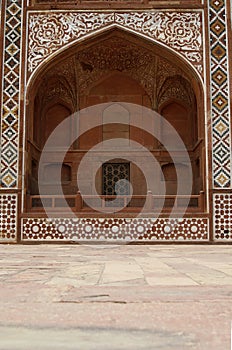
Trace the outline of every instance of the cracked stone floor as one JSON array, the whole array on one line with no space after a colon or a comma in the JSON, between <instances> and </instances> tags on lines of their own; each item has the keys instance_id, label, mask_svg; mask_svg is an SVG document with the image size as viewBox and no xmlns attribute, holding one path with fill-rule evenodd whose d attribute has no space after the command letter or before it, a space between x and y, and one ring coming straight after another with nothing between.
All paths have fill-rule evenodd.
<instances>
[{"instance_id":1,"label":"cracked stone floor","mask_svg":"<svg viewBox=\"0 0 232 350\"><path fill-rule=\"evenodd\" d=\"M60 350L78 349L83 350L122 350L159 349L170 350L198 349L207 350L231 350L232 292L232 268L231 245L51 245L0 245L0 350L45 350L49 349Z\"/></svg>"}]
</instances>

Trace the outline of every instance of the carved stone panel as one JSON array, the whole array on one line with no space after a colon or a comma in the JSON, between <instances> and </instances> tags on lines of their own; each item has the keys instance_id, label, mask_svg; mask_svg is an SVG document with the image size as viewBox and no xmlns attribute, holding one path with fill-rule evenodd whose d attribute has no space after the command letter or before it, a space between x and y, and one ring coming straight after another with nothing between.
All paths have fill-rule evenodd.
<instances>
[{"instance_id":1,"label":"carved stone panel","mask_svg":"<svg viewBox=\"0 0 232 350\"><path fill-rule=\"evenodd\" d=\"M28 55L28 70L30 74L41 64L43 60L68 45L89 34L96 34L100 29L113 27L124 28L131 32L140 34L172 49L180 54L186 59L201 73L203 73L202 56L202 16L201 11L189 12L179 12L175 11L165 12L155 10L148 12L73 12L72 11L66 12L29 12Z\"/></svg>"}]
</instances>

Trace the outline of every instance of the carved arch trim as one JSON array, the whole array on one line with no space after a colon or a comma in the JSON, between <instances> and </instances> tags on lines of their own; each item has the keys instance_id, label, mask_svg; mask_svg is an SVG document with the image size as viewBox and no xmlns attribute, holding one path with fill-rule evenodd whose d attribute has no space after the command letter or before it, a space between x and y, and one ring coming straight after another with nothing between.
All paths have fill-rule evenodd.
<instances>
[{"instance_id":1,"label":"carved arch trim","mask_svg":"<svg viewBox=\"0 0 232 350\"><path fill-rule=\"evenodd\" d=\"M55 12L51 13L31 12L28 13L28 22L27 68L28 86L48 63L61 53L78 43L112 29L119 29L141 37L170 51L191 67L202 83L204 75L203 54L202 10L192 12L179 12L175 11L165 12L156 11L150 12L108 12L104 13L92 12ZM175 33L174 30L179 30L181 34ZM188 24L191 23L192 27Z\"/></svg>"}]
</instances>

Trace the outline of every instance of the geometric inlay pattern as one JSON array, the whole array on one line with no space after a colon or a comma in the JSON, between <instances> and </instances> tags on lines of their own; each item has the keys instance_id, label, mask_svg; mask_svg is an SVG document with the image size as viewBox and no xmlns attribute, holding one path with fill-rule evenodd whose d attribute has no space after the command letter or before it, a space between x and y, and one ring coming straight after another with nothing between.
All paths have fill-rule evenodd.
<instances>
[{"instance_id":1,"label":"geometric inlay pattern","mask_svg":"<svg viewBox=\"0 0 232 350\"><path fill-rule=\"evenodd\" d=\"M1 124L1 153L0 176L0 186L6 188L14 187L17 186L18 162L18 138L19 116L20 84L20 68L21 46L22 7L22 0L7 0L6 3L4 32L4 45L3 68L2 93Z\"/></svg>"},{"instance_id":2,"label":"geometric inlay pattern","mask_svg":"<svg viewBox=\"0 0 232 350\"><path fill-rule=\"evenodd\" d=\"M211 83L211 96L212 140L213 184L214 188L227 188L231 187L231 146L230 123L229 88L229 83L228 78L229 74L228 67L228 55L227 44L228 38L226 26L226 0L209 0L210 41L210 61Z\"/></svg>"},{"instance_id":3,"label":"geometric inlay pattern","mask_svg":"<svg viewBox=\"0 0 232 350\"><path fill-rule=\"evenodd\" d=\"M33 72L38 65L46 58L59 49L72 42L88 34L93 33L101 29L114 26L130 29L132 31L153 39L173 49L183 55L203 76L202 55L202 44L203 40L202 35L202 11L188 12L164 11L153 10L149 12L83 12L72 11L66 12L49 11L51 12L29 12L29 21L28 26L29 30L28 37L28 72Z\"/></svg>"},{"instance_id":4,"label":"geometric inlay pattern","mask_svg":"<svg viewBox=\"0 0 232 350\"><path fill-rule=\"evenodd\" d=\"M232 194L218 193L220 194L214 194L214 214L213 216L214 220L214 240L232 241Z\"/></svg>"},{"instance_id":5,"label":"geometric inlay pattern","mask_svg":"<svg viewBox=\"0 0 232 350\"><path fill-rule=\"evenodd\" d=\"M119 242L140 241L144 242L165 241L208 241L209 237L208 232L208 218L193 218L173 219L159 218L157 219L147 218L77 218L73 219L69 218L22 218L22 235L21 239L24 241L46 241L50 240L55 241L115 241Z\"/></svg>"},{"instance_id":6,"label":"geometric inlay pattern","mask_svg":"<svg viewBox=\"0 0 232 350\"><path fill-rule=\"evenodd\" d=\"M1 242L12 241L16 241L17 229L17 195L15 194L0 194L0 240Z\"/></svg>"},{"instance_id":7,"label":"geometric inlay pattern","mask_svg":"<svg viewBox=\"0 0 232 350\"><path fill-rule=\"evenodd\" d=\"M130 177L129 179L130 165L129 163L105 163L102 168L103 172L103 194L106 195L116 195L114 194L123 195L128 195L130 190L129 185Z\"/></svg>"}]
</instances>

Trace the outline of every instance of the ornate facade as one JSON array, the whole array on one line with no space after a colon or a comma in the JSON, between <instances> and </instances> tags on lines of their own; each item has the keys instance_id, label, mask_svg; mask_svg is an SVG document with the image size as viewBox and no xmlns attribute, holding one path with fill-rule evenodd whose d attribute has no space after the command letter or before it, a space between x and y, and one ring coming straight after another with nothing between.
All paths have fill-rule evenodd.
<instances>
[{"instance_id":1,"label":"ornate facade","mask_svg":"<svg viewBox=\"0 0 232 350\"><path fill-rule=\"evenodd\" d=\"M1 7L1 123L0 188L0 242L61 241L72 242L101 241L130 242L182 241L189 242L231 242L232 238L231 109L232 59L231 0L197 0L175 1L129 1L19 0L2 0ZM181 138L188 154L192 176L192 186L188 204L182 216L180 212L186 198L185 193L178 193L178 176L184 172L183 153L175 151L172 158L164 142L172 137L160 121L159 136L152 137L149 129L156 128L151 122L146 129L143 118L140 126L131 123L132 117L126 108L128 103L153 111L169 122ZM85 196L78 185L78 171L83 157L98 144L115 138L124 139L127 146L133 141L142 147L133 159L119 152L99 168L94 179L97 193L92 192ZM104 111L101 125L94 124L92 129L87 130L75 141L72 135L81 125L71 124L69 132L57 131L57 150L55 155L48 152L46 162L41 161L45 144L57 126L79 111L91 112L91 107L103 104L117 103L122 107L118 123L104 121ZM165 193L160 194L146 184L146 177L136 164L143 156L142 150L146 148L157 162L161 171L158 175L160 183L165 183ZM59 152L70 142L64 160L60 165ZM56 182L61 182L62 196L56 192ZM130 189L126 180L133 185L133 194L129 199ZM122 203L123 209L118 212L116 203ZM100 159L97 152L92 167ZM85 187L91 187L86 174ZM159 204L163 199L162 208L157 216ZM117 199L115 189L118 185L119 195ZM42 181L39 174L42 168ZM67 203L70 210L65 210Z\"/></svg>"}]
</instances>

